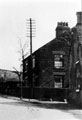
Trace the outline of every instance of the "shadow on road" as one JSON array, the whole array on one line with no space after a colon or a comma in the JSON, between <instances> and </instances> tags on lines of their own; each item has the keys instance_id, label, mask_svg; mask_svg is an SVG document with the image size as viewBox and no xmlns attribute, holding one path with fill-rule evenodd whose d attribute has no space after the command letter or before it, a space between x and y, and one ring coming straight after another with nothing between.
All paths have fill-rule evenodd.
<instances>
[{"instance_id":1,"label":"shadow on road","mask_svg":"<svg viewBox=\"0 0 82 120\"><path fill-rule=\"evenodd\" d=\"M72 104L64 103L32 103L33 105L39 107L49 109L54 109L67 110L74 110L75 109L76 110L77 108L77 110L82 108L80 107Z\"/></svg>"}]
</instances>

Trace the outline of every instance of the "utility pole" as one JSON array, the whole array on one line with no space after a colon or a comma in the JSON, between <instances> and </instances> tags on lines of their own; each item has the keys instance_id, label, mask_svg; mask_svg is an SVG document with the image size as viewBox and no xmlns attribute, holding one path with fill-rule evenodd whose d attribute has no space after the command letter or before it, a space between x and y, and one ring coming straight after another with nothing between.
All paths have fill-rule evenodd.
<instances>
[{"instance_id":1,"label":"utility pole","mask_svg":"<svg viewBox=\"0 0 82 120\"><path fill-rule=\"evenodd\" d=\"M27 20L27 34L30 34L26 36L30 38L30 74L29 72L30 76L30 79L29 77L30 81L30 98L33 98L33 72L32 68L33 64L32 61L32 38L36 36L34 36L35 30L34 32L35 28L35 24L34 26L35 22L35 21L30 18L31 19Z\"/></svg>"},{"instance_id":2,"label":"utility pole","mask_svg":"<svg viewBox=\"0 0 82 120\"><path fill-rule=\"evenodd\" d=\"M30 54L32 57L32 19L30 17Z\"/></svg>"}]
</instances>

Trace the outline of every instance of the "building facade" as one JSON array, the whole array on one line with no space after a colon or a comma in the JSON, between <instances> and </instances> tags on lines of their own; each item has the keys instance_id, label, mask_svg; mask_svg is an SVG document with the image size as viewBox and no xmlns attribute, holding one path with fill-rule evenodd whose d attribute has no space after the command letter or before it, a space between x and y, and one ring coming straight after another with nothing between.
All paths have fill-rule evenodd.
<instances>
[{"instance_id":1,"label":"building facade","mask_svg":"<svg viewBox=\"0 0 82 120\"><path fill-rule=\"evenodd\" d=\"M40 48L31 55L24 59L23 64L23 77L25 85L26 86L32 89L36 88L40 88L40 90L45 88L46 89L54 89L50 92L52 92L56 91L56 89L62 90L74 88L81 87L82 68L82 13L78 11L77 16L77 22L76 26L71 29L70 28L66 22L58 22L56 29L56 38L55 38L51 41L45 45ZM37 90L36 92L38 92ZM46 95L46 92L45 93Z\"/></svg>"},{"instance_id":2,"label":"building facade","mask_svg":"<svg viewBox=\"0 0 82 120\"><path fill-rule=\"evenodd\" d=\"M70 28L68 27L68 23L62 22L60 23L58 23L56 30L56 38L51 41L42 47L40 48L31 55L24 59L23 63L24 67L23 70L23 75L25 83L25 85L32 88L36 88L37 87L41 89L45 88L52 89L60 89L69 88L70 83L70 71L71 67L70 61L71 61L70 57L71 51L71 45L70 40L71 42L70 32Z\"/></svg>"},{"instance_id":3,"label":"building facade","mask_svg":"<svg viewBox=\"0 0 82 120\"><path fill-rule=\"evenodd\" d=\"M82 89L82 12L77 12L77 23L75 27L73 28L75 29L74 32L74 38L75 36L74 40L75 38L74 46L75 50L74 48L75 52L74 55L75 53L75 62L74 60L75 66L75 68L76 72L75 70L76 74L75 72L76 76L76 87L80 89Z\"/></svg>"}]
</instances>

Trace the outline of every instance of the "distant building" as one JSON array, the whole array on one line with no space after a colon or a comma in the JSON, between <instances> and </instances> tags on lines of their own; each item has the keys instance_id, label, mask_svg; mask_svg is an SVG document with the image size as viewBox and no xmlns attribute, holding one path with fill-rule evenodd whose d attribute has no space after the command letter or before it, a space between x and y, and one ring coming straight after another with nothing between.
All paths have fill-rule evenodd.
<instances>
[{"instance_id":1,"label":"distant building","mask_svg":"<svg viewBox=\"0 0 82 120\"><path fill-rule=\"evenodd\" d=\"M0 69L0 82L3 81L1 82L5 81L3 82L10 81L19 81L18 75L13 71L8 70Z\"/></svg>"}]
</instances>

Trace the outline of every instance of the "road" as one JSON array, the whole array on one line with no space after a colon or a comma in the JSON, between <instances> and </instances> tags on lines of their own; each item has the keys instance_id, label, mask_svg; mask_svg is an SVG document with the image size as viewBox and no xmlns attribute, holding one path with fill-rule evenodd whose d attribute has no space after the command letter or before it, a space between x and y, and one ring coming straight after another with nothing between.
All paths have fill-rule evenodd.
<instances>
[{"instance_id":1,"label":"road","mask_svg":"<svg viewBox=\"0 0 82 120\"><path fill-rule=\"evenodd\" d=\"M0 97L0 120L82 120L82 110L73 108L68 108L66 104L54 103L33 103L32 101L32 103L28 101L22 101L17 99L13 99Z\"/></svg>"}]
</instances>

